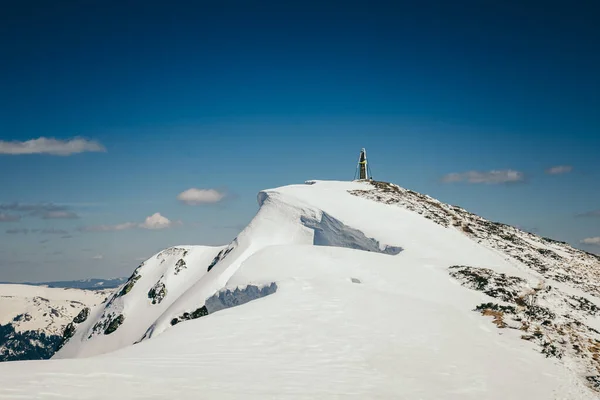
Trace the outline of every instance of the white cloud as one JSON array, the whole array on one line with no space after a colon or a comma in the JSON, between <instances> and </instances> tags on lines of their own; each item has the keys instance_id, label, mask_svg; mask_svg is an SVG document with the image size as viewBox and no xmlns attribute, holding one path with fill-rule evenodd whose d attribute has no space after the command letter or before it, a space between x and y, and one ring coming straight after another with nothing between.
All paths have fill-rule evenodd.
<instances>
[{"instance_id":1,"label":"white cloud","mask_svg":"<svg viewBox=\"0 0 600 400\"><path fill-rule=\"evenodd\" d=\"M106 148L99 142L78 137L66 140L50 138L40 137L41 138L24 141L0 141L0 154L13 155L38 154L45 154L61 156L67 156L78 153L89 152L106 152Z\"/></svg>"},{"instance_id":2,"label":"white cloud","mask_svg":"<svg viewBox=\"0 0 600 400\"><path fill-rule=\"evenodd\" d=\"M600 246L600 237L589 237L591 238L586 238L581 241L582 244L595 245L596 245Z\"/></svg>"},{"instance_id":3,"label":"white cloud","mask_svg":"<svg viewBox=\"0 0 600 400\"><path fill-rule=\"evenodd\" d=\"M156 230L170 228L182 224L181 221L172 221L158 213L148 216L143 223L128 222L115 225L98 225L79 228L79 231L84 232L98 232L121 231L140 228L143 229Z\"/></svg>"},{"instance_id":4,"label":"white cloud","mask_svg":"<svg viewBox=\"0 0 600 400\"><path fill-rule=\"evenodd\" d=\"M169 228L173 225L173 222L159 213L156 213L151 216L147 217L144 223L140 224L140 227L146 229L151 229L153 230Z\"/></svg>"},{"instance_id":5,"label":"white cloud","mask_svg":"<svg viewBox=\"0 0 600 400\"><path fill-rule=\"evenodd\" d=\"M92 259L97 260L101 260L103 259L103 255L99 254L98 254L94 256L93 255Z\"/></svg>"},{"instance_id":6,"label":"white cloud","mask_svg":"<svg viewBox=\"0 0 600 400\"><path fill-rule=\"evenodd\" d=\"M442 182L447 183L465 182L475 184L492 184L513 183L525 181L525 176L523 172L507 169L509 170L476 171L471 171L460 173L451 173L442 177Z\"/></svg>"},{"instance_id":7,"label":"white cloud","mask_svg":"<svg viewBox=\"0 0 600 400\"><path fill-rule=\"evenodd\" d=\"M546 173L552 175L556 175L568 173L572 171L574 167L567 165L561 165L557 166L554 166L545 170Z\"/></svg>"},{"instance_id":8,"label":"white cloud","mask_svg":"<svg viewBox=\"0 0 600 400\"><path fill-rule=\"evenodd\" d=\"M225 193L219 191L215 189L203 189L192 188L180 193L177 197L178 200L188 205L195 205L215 203L219 202L225 198Z\"/></svg>"}]
</instances>

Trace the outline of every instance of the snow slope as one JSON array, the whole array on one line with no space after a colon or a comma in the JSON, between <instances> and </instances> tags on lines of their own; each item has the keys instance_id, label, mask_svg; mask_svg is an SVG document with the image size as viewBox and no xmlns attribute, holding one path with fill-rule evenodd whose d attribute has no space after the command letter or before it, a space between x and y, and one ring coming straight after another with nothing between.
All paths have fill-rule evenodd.
<instances>
[{"instance_id":1,"label":"snow slope","mask_svg":"<svg viewBox=\"0 0 600 400\"><path fill-rule=\"evenodd\" d=\"M142 263L125 284L115 290L107 300L91 311L90 317L78 325L74 335L56 355L62 357L87 356L110 351L132 344L142 339L148 329L164 311L206 273L206 269L201 267L209 264L222 248L201 246L179 246L164 250Z\"/></svg>"},{"instance_id":2,"label":"snow slope","mask_svg":"<svg viewBox=\"0 0 600 400\"><path fill-rule=\"evenodd\" d=\"M599 259L563 244L547 242L509 227L496 225L459 209L389 184L358 182L311 182L260 192L258 214L230 245L222 248L190 247L170 248L140 265L127 283L77 327L75 334L51 362L0 366L0 395L89 399L116 396L131 398L266 397L309 398L353 395L364 398L477 399L597 399L593 388L600 379L600 337L596 331L599 300L595 288L598 281L581 282L582 276L594 279ZM557 261L544 265L545 258L526 258L534 246L538 255ZM572 262L562 266L548 250ZM186 269L174 274L180 259L185 261ZM61 358L99 356L79 359Z\"/></svg>"}]
</instances>

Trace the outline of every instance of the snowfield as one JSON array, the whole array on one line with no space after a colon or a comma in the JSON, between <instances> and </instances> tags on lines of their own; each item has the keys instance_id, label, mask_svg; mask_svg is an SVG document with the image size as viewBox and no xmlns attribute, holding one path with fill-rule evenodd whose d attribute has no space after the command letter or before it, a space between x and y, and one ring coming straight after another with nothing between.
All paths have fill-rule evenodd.
<instances>
[{"instance_id":1,"label":"snowfield","mask_svg":"<svg viewBox=\"0 0 600 400\"><path fill-rule=\"evenodd\" d=\"M51 361L0 363L0 398L77 399L134 398L140 399L255 398L336 398L341 397L427 399L597 399L600 385L600 352L598 280L599 258L556 242L485 220L465 211L393 185L380 183L314 181L260 192L258 214L231 244L222 247L180 246L163 251L142 264L122 287L77 324L73 336Z\"/></svg>"}]
</instances>

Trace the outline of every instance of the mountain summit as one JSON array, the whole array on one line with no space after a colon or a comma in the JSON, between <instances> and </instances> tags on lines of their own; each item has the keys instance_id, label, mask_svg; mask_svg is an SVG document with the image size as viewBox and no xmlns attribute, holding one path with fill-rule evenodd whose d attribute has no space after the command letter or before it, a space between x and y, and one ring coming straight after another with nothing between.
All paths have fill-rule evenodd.
<instances>
[{"instance_id":1,"label":"mountain summit","mask_svg":"<svg viewBox=\"0 0 600 400\"><path fill-rule=\"evenodd\" d=\"M68 341L54 358L78 358L110 353L97 357L38 365L23 384L23 365L0 366L0 394L41 393L44 373L62 374L60 392L82 398L104 398L134 392L140 399L164 394L174 398L193 398L198 392L207 397L273 396L278 397L354 395L365 397L470 399L549 398L593 399L600 389L600 319L599 257L562 243L490 221L430 197L383 182L308 181L304 183L259 192L259 211L253 220L228 246L178 246L162 251L141 264L129 279L83 320L74 321L67 333ZM74 376L110 376L111 385L102 385L103 379L86 378L75 387L68 383Z\"/></svg>"}]
</instances>

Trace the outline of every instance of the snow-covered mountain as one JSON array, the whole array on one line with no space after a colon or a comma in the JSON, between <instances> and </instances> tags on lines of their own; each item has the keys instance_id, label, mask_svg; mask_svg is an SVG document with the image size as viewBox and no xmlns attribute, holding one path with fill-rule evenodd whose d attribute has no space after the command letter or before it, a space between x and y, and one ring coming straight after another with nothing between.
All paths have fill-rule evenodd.
<instances>
[{"instance_id":1,"label":"snow-covered mountain","mask_svg":"<svg viewBox=\"0 0 600 400\"><path fill-rule=\"evenodd\" d=\"M25 365L0 366L0 395L32 395L49 399L54 393L79 398L104 398L113 396L190 398L205 397L331 397L352 395L363 398L478 399L597 399L600 383L599 258L561 243L480 218L461 209L394 185L378 182L310 182L259 192L259 212L231 244L221 247L179 246L165 250L141 264L125 284L69 331L73 336L53 358L85 358ZM52 373L52 393L48 393L44 377Z\"/></svg>"},{"instance_id":2,"label":"snow-covered mountain","mask_svg":"<svg viewBox=\"0 0 600 400\"><path fill-rule=\"evenodd\" d=\"M63 340L63 334L67 326L79 315L81 320L84 314L89 313L90 308L100 303L110 292L92 291L73 289L61 289L26 285L10 284L0 284L0 361L5 361L29 359L42 359L51 357Z\"/></svg>"}]
</instances>

